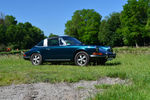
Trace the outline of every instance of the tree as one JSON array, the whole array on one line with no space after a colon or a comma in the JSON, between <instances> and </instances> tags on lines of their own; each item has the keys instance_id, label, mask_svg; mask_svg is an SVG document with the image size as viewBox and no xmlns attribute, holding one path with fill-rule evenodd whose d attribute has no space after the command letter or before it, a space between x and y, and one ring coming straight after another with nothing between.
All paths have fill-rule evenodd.
<instances>
[{"instance_id":1,"label":"tree","mask_svg":"<svg viewBox=\"0 0 150 100\"><path fill-rule=\"evenodd\" d=\"M5 32L6 36L5 34L7 43L9 43L14 44L16 40L15 34L16 36L17 32L16 29L17 31L17 27L14 25L9 25L11 26L7 27L6 34Z\"/></svg>"},{"instance_id":2,"label":"tree","mask_svg":"<svg viewBox=\"0 0 150 100\"><path fill-rule=\"evenodd\" d=\"M145 29L146 27L146 32L147 34L144 39L145 41L143 42L145 42L144 46L146 44L150 44L150 0L149 0L148 4L147 17L148 15L147 23Z\"/></svg>"},{"instance_id":3,"label":"tree","mask_svg":"<svg viewBox=\"0 0 150 100\"><path fill-rule=\"evenodd\" d=\"M32 47L45 38L43 31L42 31L38 28L34 26L32 26L32 24L28 22L24 23L23 29L25 29L24 32L25 30L24 40L23 38L24 46L24 47L28 49Z\"/></svg>"},{"instance_id":4,"label":"tree","mask_svg":"<svg viewBox=\"0 0 150 100\"><path fill-rule=\"evenodd\" d=\"M149 30L150 30L150 0L149 0L148 5L147 16L148 16L146 28Z\"/></svg>"},{"instance_id":5,"label":"tree","mask_svg":"<svg viewBox=\"0 0 150 100\"><path fill-rule=\"evenodd\" d=\"M1 14L0 19L0 45L3 44L14 49L18 48L19 49L28 49L35 45L46 37L44 36L43 32L44 31L42 31L38 28L34 26L32 26L32 24L28 22L24 23L17 23L17 21L15 17L7 15L5 16L2 15L4 14Z\"/></svg>"},{"instance_id":6,"label":"tree","mask_svg":"<svg viewBox=\"0 0 150 100\"><path fill-rule=\"evenodd\" d=\"M52 37L57 37L58 35L51 33L50 32L49 38Z\"/></svg>"},{"instance_id":7,"label":"tree","mask_svg":"<svg viewBox=\"0 0 150 100\"><path fill-rule=\"evenodd\" d=\"M5 39L4 41L5 37L4 39L5 35L5 30L6 32L4 24L5 17L3 13L0 13L0 45L5 44L7 43L5 42L4 44Z\"/></svg>"},{"instance_id":8,"label":"tree","mask_svg":"<svg viewBox=\"0 0 150 100\"><path fill-rule=\"evenodd\" d=\"M106 17L101 23L98 37L99 40L102 45L118 46L122 46L123 44L122 36L120 30L121 25L120 18L120 13L112 13L111 15Z\"/></svg>"},{"instance_id":9,"label":"tree","mask_svg":"<svg viewBox=\"0 0 150 100\"><path fill-rule=\"evenodd\" d=\"M5 25L7 26L12 25L16 25L17 23L16 19L15 21L16 18L12 16L8 15L6 15L5 18Z\"/></svg>"},{"instance_id":10,"label":"tree","mask_svg":"<svg viewBox=\"0 0 150 100\"><path fill-rule=\"evenodd\" d=\"M144 43L144 39L147 35L147 32L145 31L145 27L147 23L147 18L148 18L147 14L148 4L148 0L128 0L128 3L123 6L123 10L121 14L121 21L122 27L122 31L124 38L124 43L127 45L132 45L133 47L135 44L137 48L140 45L144 45L141 43Z\"/></svg>"},{"instance_id":11,"label":"tree","mask_svg":"<svg viewBox=\"0 0 150 100\"><path fill-rule=\"evenodd\" d=\"M1 24L5 25L4 24L5 17L3 13L0 13L0 24Z\"/></svg>"},{"instance_id":12,"label":"tree","mask_svg":"<svg viewBox=\"0 0 150 100\"><path fill-rule=\"evenodd\" d=\"M5 30L6 32L4 25L2 24L0 24L0 44L6 44L5 39Z\"/></svg>"},{"instance_id":13,"label":"tree","mask_svg":"<svg viewBox=\"0 0 150 100\"><path fill-rule=\"evenodd\" d=\"M65 34L68 35L78 38L79 40L86 44L99 44L98 41L98 37L97 39L98 35L99 29L101 17L101 15L92 9L82 9L84 10L79 10L75 11L73 17L72 15L72 19L68 21L67 22L65 25L66 29L65 27Z\"/></svg>"}]
</instances>

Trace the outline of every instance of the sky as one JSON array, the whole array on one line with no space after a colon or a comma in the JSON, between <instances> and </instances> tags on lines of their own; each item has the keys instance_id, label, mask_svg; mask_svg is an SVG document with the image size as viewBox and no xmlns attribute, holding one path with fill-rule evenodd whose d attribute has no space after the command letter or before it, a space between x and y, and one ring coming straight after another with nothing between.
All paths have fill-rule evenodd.
<instances>
[{"instance_id":1,"label":"sky","mask_svg":"<svg viewBox=\"0 0 150 100\"><path fill-rule=\"evenodd\" d=\"M76 10L89 9L93 9L101 15L103 19L107 16L113 12L121 12L123 8L123 5L127 3L127 0L0 0L0 12L4 14L5 15L11 15L15 17L18 22L24 22L22 23L29 22L33 25L41 29L47 37L51 33L59 35L64 35L65 23L72 18L73 14Z\"/></svg>"}]
</instances>

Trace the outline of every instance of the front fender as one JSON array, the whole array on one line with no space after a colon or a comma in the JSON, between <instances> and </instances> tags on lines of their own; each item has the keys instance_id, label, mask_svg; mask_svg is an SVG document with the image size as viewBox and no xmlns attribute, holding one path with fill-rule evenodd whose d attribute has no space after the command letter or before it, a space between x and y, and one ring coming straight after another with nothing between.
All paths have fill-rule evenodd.
<instances>
[{"instance_id":1,"label":"front fender","mask_svg":"<svg viewBox=\"0 0 150 100\"><path fill-rule=\"evenodd\" d=\"M94 52L96 52L96 48L94 47L92 47L88 46L90 47L85 47L79 48L75 50L74 55L74 57L76 53L80 51L85 51L89 56Z\"/></svg>"}]
</instances>

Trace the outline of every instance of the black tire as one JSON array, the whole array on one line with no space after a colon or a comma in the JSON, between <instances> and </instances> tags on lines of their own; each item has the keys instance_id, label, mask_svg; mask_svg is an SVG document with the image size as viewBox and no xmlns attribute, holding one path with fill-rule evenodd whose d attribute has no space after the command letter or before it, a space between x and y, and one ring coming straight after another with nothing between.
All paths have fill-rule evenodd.
<instances>
[{"instance_id":1,"label":"black tire","mask_svg":"<svg viewBox=\"0 0 150 100\"><path fill-rule=\"evenodd\" d=\"M32 54L30 59L33 65L38 65L42 64L42 57L39 53L36 53Z\"/></svg>"},{"instance_id":2,"label":"black tire","mask_svg":"<svg viewBox=\"0 0 150 100\"><path fill-rule=\"evenodd\" d=\"M78 52L75 56L74 61L76 65L80 66L84 66L88 65L89 61L89 56L86 52L82 51Z\"/></svg>"}]
</instances>

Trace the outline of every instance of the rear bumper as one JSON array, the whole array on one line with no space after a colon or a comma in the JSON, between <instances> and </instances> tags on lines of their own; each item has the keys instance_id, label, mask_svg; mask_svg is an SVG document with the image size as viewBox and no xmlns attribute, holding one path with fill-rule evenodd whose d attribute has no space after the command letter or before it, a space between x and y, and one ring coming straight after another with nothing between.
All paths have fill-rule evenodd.
<instances>
[{"instance_id":1,"label":"rear bumper","mask_svg":"<svg viewBox=\"0 0 150 100\"><path fill-rule=\"evenodd\" d=\"M102 59L111 60L115 58L116 58L116 54L106 54L104 55L90 55L91 58L98 59Z\"/></svg>"}]
</instances>

